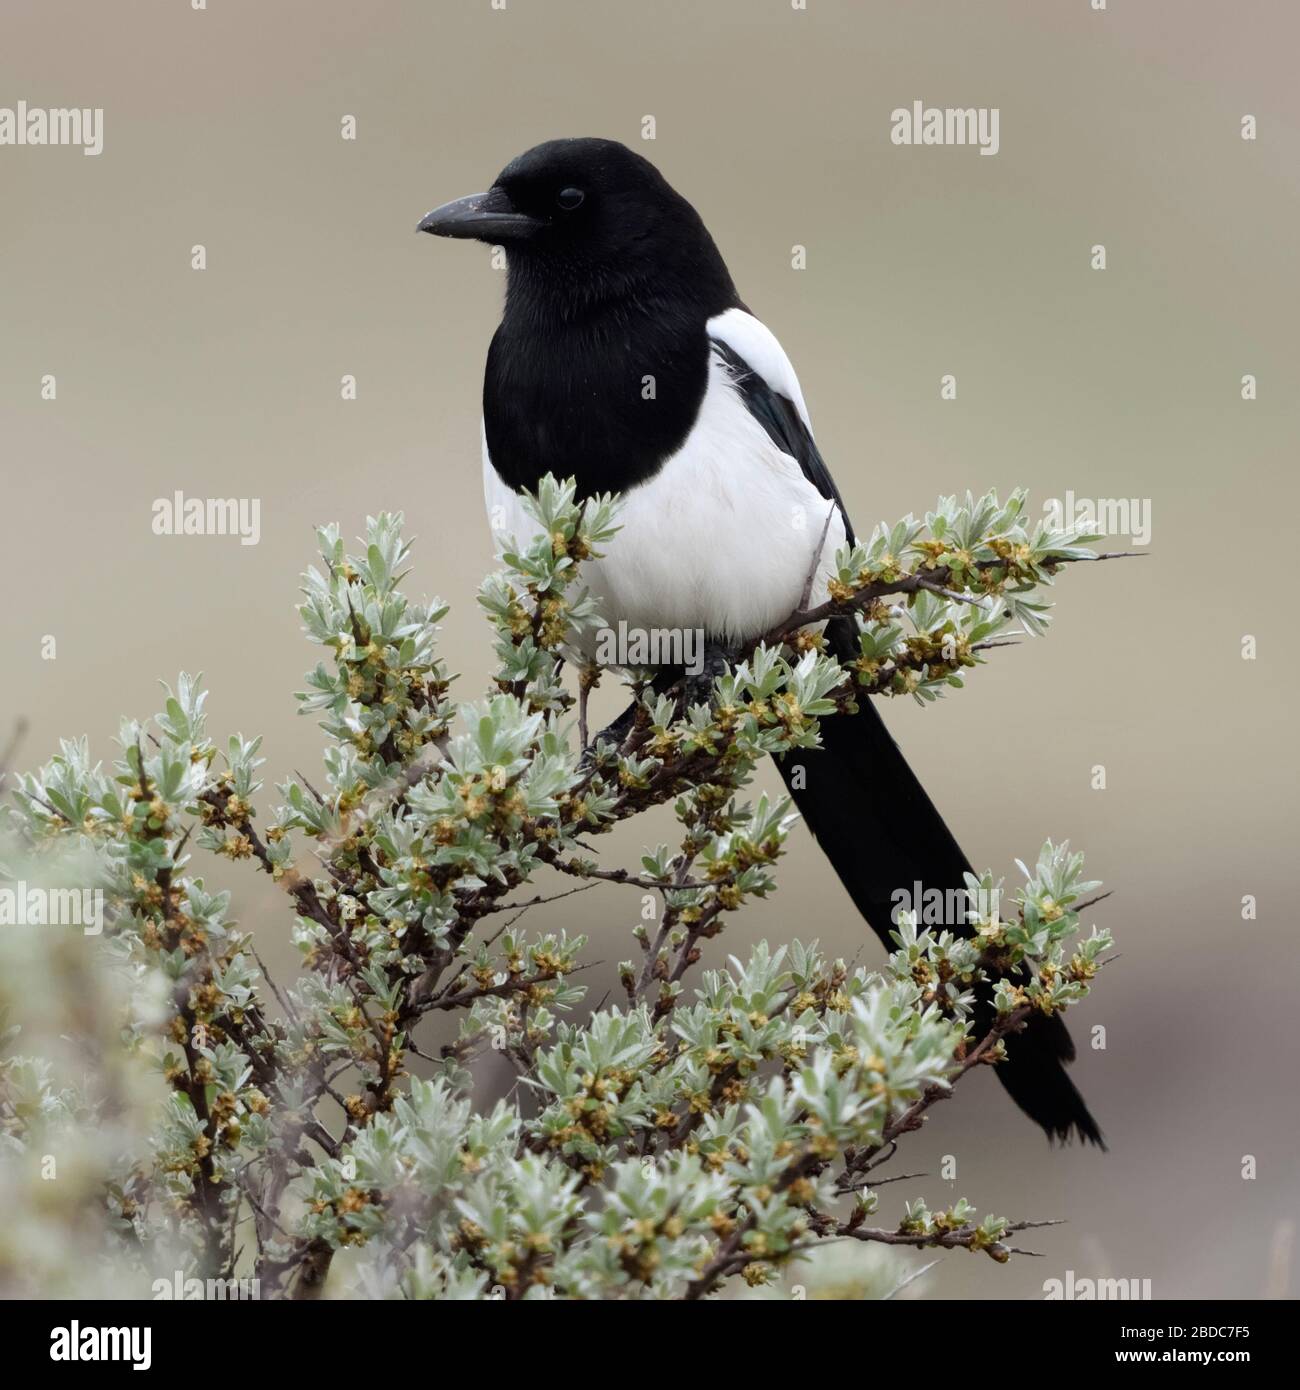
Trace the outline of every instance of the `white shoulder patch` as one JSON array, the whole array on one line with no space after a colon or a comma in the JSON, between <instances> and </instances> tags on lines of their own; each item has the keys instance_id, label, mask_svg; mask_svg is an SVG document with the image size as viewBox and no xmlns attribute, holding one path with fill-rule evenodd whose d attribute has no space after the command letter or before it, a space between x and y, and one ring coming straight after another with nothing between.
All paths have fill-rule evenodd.
<instances>
[{"instance_id":1,"label":"white shoulder patch","mask_svg":"<svg viewBox=\"0 0 1300 1390\"><path fill-rule=\"evenodd\" d=\"M708 333L724 343L746 361L771 389L783 395L793 403L803 423L811 436L812 426L799 382L792 365L775 335L758 319L741 309L733 308L709 320L706 325Z\"/></svg>"}]
</instances>

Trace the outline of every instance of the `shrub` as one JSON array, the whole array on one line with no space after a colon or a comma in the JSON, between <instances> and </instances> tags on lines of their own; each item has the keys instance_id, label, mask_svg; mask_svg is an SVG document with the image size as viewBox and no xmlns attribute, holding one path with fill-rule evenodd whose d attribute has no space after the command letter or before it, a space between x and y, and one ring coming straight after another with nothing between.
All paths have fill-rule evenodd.
<instances>
[{"instance_id":1,"label":"shrub","mask_svg":"<svg viewBox=\"0 0 1300 1390\"><path fill-rule=\"evenodd\" d=\"M279 806L262 821L260 739L209 737L200 680L182 675L151 722L124 721L111 771L76 740L17 784L4 820L8 878L100 888L107 906L104 936L5 933L4 1001L27 1031L8 1030L1 1079L5 1208L23 1210L0 1249L0 1278L60 1288L59 1272L30 1262L52 1219L21 1206L32 1155L74 1153L79 1182L63 1185L63 1234L118 1291L147 1292L155 1279L256 1277L261 1296L310 1296L330 1277L355 1292L416 1297L701 1298L738 1276L758 1286L826 1240L976 1250L1004 1262L1023 1223L914 1198L879 1225L878 1170L963 1075L1004 1055L1002 1039L1036 1011L1061 1011L1086 994L1111 938L1077 933L1088 893L1080 855L1047 841L1003 911L992 873L968 884L987 907L961 936L900 915L896 949L878 972L827 959L814 940L759 945L745 958L702 957L747 900L768 895L793 821L788 801L744 793L763 755L817 745L819 719L875 695L933 700L1015 631L1041 632L1049 616L1039 591L1065 563L1093 557L1075 537L1026 521L1024 496L945 499L921 522L910 517L842 554L826 600L794 616L707 688L661 689L634 671L635 717L583 748L571 717L598 675L581 667L570 690L563 655L575 633L600 621L577 577L617 528L614 498L576 501L573 486L546 479L530 504L540 538L507 554L480 592L498 663L489 695L457 709L436 636L444 605L412 602L400 589L409 556L400 515L371 519L363 553L349 556L335 526L318 531L322 563L305 575L304 630L325 653L298 699L329 735L319 790L300 775L279 786ZM642 902L636 957L619 966L624 998L584 1009L584 936L522 926L529 907L601 882L626 885ZM197 868L200 854L245 862L281 886L303 973L285 990L269 982L253 942ZM598 863L589 842L622 820L669 804L680 834L630 868ZM469 1065L488 1049L509 1061L520 1084L486 1108L474 1104ZM860 656L841 666L807 622L855 612ZM995 987L996 1020L983 1037L971 1033L974 990ZM519 897L542 878L564 887ZM455 1022L435 1043L434 1014Z\"/></svg>"}]
</instances>

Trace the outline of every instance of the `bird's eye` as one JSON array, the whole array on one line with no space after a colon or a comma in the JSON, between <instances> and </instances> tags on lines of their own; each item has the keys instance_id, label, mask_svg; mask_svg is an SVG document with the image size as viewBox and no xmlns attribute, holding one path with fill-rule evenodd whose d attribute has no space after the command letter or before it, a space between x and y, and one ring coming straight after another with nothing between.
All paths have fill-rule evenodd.
<instances>
[{"instance_id":1,"label":"bird's eye","mask_svg":"<svg viewBox=\"0 0 1300 1390\"><path fill-rule=\"evenodd\" d=\"M576 188L570 187L562 190L557 194L556 202L560 209L567 211L573 211L583 203L585 195L583 191Z\"/></svg>"}]
</instances>

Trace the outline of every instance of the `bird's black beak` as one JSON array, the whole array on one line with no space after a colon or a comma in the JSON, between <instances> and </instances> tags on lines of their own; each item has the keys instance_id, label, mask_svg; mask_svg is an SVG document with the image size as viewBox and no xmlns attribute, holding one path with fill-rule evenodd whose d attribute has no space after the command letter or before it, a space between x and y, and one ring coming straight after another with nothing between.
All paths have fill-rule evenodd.
<instances>
[{"instance_id":1,"label":"bird's black beak","mask_svg":"<svg viewBox=\"0 0 1300 1390\"><path fill-rule=\"evenodd\" d=\"M495 243L528 238L545 225L545 221L517 211L504 189L494 187L486 192L457 199L431 211L418 223L417 231L448 237L475 239Z\"/></svg>"}]
</instances>

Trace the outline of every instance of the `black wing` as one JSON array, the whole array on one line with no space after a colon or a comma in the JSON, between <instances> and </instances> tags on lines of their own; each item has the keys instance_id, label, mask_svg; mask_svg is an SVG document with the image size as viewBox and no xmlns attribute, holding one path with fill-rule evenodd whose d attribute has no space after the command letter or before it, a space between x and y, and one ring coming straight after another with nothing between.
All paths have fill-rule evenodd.
<instances>
[{"instance_id":1,"label":"black wing","mask_svg":"<svg viewBox=\"0 0 1300 1390\"><path fill-rule=\"evenodd\" d=\"M832 477L812 437L791 400L771 387L732 347L717 338L710 338L712 349L725 364L750 413L761 424L775 445L798 462L804 475L823 497L835 503L843 519L848 543L853 544L855 539L845 506Z\"/></svg>"}]
</instances>

